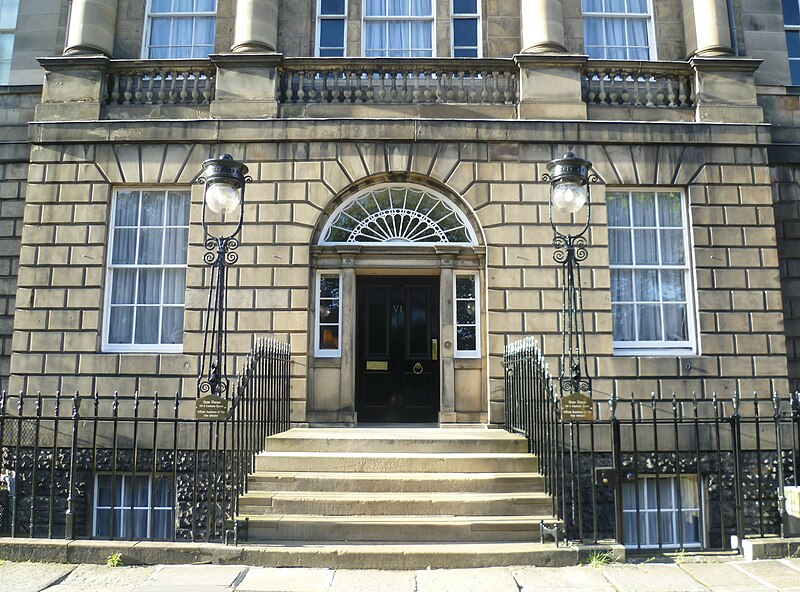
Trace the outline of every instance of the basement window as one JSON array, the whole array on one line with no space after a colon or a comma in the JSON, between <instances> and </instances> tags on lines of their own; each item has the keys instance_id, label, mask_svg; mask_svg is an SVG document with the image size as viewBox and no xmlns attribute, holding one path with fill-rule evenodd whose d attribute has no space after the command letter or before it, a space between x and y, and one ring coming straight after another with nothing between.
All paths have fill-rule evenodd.
<instances>
[{"instance_id":1,"label":"basement window","mask_svg":"<svg viewBox=\"0 0 800 592\"><path fill-rule=\"evenodd\" d=\"M624 543L627 548L649 549L656 548L700 547L703 534L701 504L701 494L696 476L648 475L622 484Z\"/></svg>"},{"instance_id":2,"label":"basement window","mask_svg":"<svg viewBox=\"0 0 800 592\"><path fill-rule=\"evenodd\" d=\"M173 515L173 502L174 496L171 476L156 475L155 479L150 475L118 474L100 474L96 476L94 506L93 535L98 538L110 538L112 531L114 538L153 539L164 540L172 538L174 526Z\"/></svg>"}]
</instances>

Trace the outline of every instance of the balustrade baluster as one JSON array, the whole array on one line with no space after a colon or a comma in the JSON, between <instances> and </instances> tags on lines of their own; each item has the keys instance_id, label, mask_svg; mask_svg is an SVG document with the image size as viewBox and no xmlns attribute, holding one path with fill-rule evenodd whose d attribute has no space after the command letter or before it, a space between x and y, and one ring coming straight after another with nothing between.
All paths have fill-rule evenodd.
<instances>
[{"instance_id":1,"label":"balustrade baluster","mask_svg":"<svg viewBox=\"0 0 800 592\"><path fill-rule=\"evenodd\" d=\"M210 103L214 94L214 90L216 78L212 75L208 75L205 80L206 80L205 84L204 103Z\"/></svg>"},{"instance_id":2,"label":"balustrade baluster","mask_svg":"<svg viewBox=\"0 0 800 592\"><path fill-rule=\"evenodd\" d=\"M653 97L652 82L651 75L646 73L644 74L646 86L646 93L645 97L646 101L646 106L650 107L654 106L653 100L654 96Z\"/></svg>"},{"instance_id":3,"label":"balustrade baluster","mask_svg":"<svg viewBox=\"0 0 800 592\"><path fill-rule=\"evenodd\" d=\"M295 74L298 78L297 101L299 103L303 103L306 96L305 87L304 89L305 81L305 73L302 69Z\"/></svg>"},{"instance_id":4,"label":"balustrade baluster","mask_svg":"<svg viewBox=\"0 0 800 592\"><path fill-rule=\"evenodd\" d=\"M674 89L674 80L672 76L666 77L667 87L667 98L669 107L677 107L676 100L676 95Z\"/></svg>"},{"instance_id":5,"label":"balustrade baluster","mask_svg":"<svg viewBox=\"0 0 800 592\"><path fill-rule=\"evenodd\" d=\"M497 104L500 102L501 94L499 87L499 71L492 71L492 103Z\"/></svg>"},{"instance_id":6,"label":"balustrade baluster","mask_svg":"<svg viewBox=\"0 0 800 592\"><path fill-rule=\"evenodd\" d=\"M189 80L189 72L181 72L180 75L182 79L181 82L181 86L180 103L186 103L190 95L188 90Z\"/></svg>"},{"instance_id":7,"label":"balustrade baluster","mask_svg":"<svg viewBox=\"0 0 800 592\"><path fill-rule=\"evenodd\" d=\"M655 106L664 106L666 103L666 92L665 88L666 76L653 74L653 78L655 82Z\"/></svg>"},{"instance_id":8,"label":"balustrade baluster","mask_svg":"<svg viewBox=\"0 0 800 592\"><path fill-rule=\"evenodd\" d=\"M388 74L391 80L391 84L389 94L390 102L398 102L398 96L397 79L398 73L392 70Z\"/></svg>"},{"instance_id":9,"label":"balustrade baluster","mask_svg":"<svg viewBox=\"0 0 800 592\"><path fill-rule=\"evenodd\" d=\"M641 99L639 83L640 81L640 73L637 72L633 74L633 98L632 103L637 106L641 106Z\"/></svg>"},{"instance_id":10,"label":"balustrade baluster","mask_svg":"<svg viewBox=\"0 0 800 592\"><path fill-rule=\"evenodd\" d=\"M191 93L192 101L195 105L199 103L200 93L198 88L200 79L199 72L190 72L189 74L191 78L192 83L191 88Z\"/></svg>"},{"instance_id":11,"label":"balustrade baluster","mask_svg":"<svg viewBox=\"0 0 800 592\"><path fill-rule=\"evenodd\" d=\"M177 82L177 71L171 71L167 73L170 77L170 85L167 98L169 103L176 103L177 92L176 88Z\"/></svg>"},{"instance_id":12,"label":"balustrade baluster","mask_svg":"<svg viewBox=\"0 0 800 592\"><path fill-rule=\"evenodd\" d=\"M618 104L619 94L617 86L618 82L617 80L618 76L616 72L610 69L608 72L610 82L609 103L614 105Z\"/></svg>"},{"instance_id":13,"label":"balustrade baluster","mask_svg":"<svg viewBox=\"0 0 800 592\"><path fill-rule=\"evenodd\" d=\"M632 77L623 70L620 70L619 73L621 83L621 87L620 100L621 104L626 105L630 104L630 99L631 97L629 79Z\"/></svg>"},{"instance_id":14,"label":"balustrade baluster","mask_svg":"<svg viewBox=\"0 0 800 592\"><path fill-rule=\"evenodd\" d=\"M132 87L133 89L133 80L131 76L125 76L125 89L123 95L124 100L122 104L129 105L133 96Z\"/></svg>"},{"instance_id":15,"label":"balustrade baluster","mask_svg":"<svg viewBox=\"0 0 800 592\"><path fill-rule=\"evenodd\" d=\"M343 73L344 85L343 98L343 102L348 103L352 103L354 79L354 73L346 69Z\"/></svg>"},{"instance_id":16,"label":"balustrade baluster","mask_svg":"<svg viewBox=\"0 0 800 592\"><path fill-rule=\"evenodd\" d=\"M679 76L678 79L679 90L678 92L679 106L686 106L688 98L686 90L686 76Z\"/></svg>"},{"instance_id":17,"label":"balustrade baluster","mask_svg":"<svg viewBox=\"0 0 800 592\"><path fill-rule=\"evenodd\" d=\"M167 76L165 72L161 71L158 74L159 83L158 86L157 98L159 104L164 104L167 94L166 86L167 84Z\"/></svg>"},{"instance_id":18,"label":"balustrade baluster","mask_svg":"<svg viewBox=\"0 0 800 592\"><path fill-rule=\"evenodd\" d=\"M434 83L435 85L435 72L431 70L425 70L423 74L424 77L422 82L423 84L422 96L425 103L430 103L435 101L435 94L433 88Z\"/></svg>"},{"instance_id":19,"label":"balustrade baluster","mask_svg":"<svg viewBox=\"0 0 800 592\"><path fill-rule=\"evenodd\" d=\"M121 93L121 83L122 77L119 75L115 75L113 79L112 85L112 89L111 98L113 104L118 104L120 99Z\"/></svg>"},{"instance_id":20,"label":"balustrade baluster","mask_svg":"<svg viewBox=\"0 0 800 592\"><path fill-rule=\"evenodd\" d=\"M587 101L589 104L593 104L597 102L597 92L596 75L593 71L589 71L586 76Z\"/></svg>"},{"instance_id":21,"label":"balustrade baluster","mask_svg":"<svg viewBox=\"0 0 800 592\"><path fill-rule=\"evenodd\" d=\"M505 104L515 104L515 92L516 82L515 78L511 72L507 71L504 72L505 86L505 90L504 94L505 100Z\"/></svg>"},{"instance_id":22,"label":"balustrade baluster","mask_svg":"<svg viewBox=\"0 0 800 592\"><path fill-rule=\"evenodd\" d=\"M375 103L375 95L376 73L371 69L366 71L366 75L367 74L365 79L366 89L366 103Z\"/></svg>"},{"instance_id":23,"label":"balustrade baluster","mask_svg":"<svg viewBox=\"0 0 800 592\"><path fill-rule=\"evenodd\" d=\"M135 84L134 97L134 104L143 104L144 102L143 78L144 74L142 73L135 73L131 75L134 77Z\"/></svg>"},{"instance_id":24,"label":"balustrade baluster","mask_svg":"<svg viewBox=\"0 0 800 592\"><path fill-rule=\"evenodd\" d=\"M149 78L146 92L145 93L145 99L147 104L153 104L155 79L157 75L157 71L153 70L148 74Z\"/></svg>"},{"instance_id":25,"label":"balustrade baluster","mask_svg":"<svg viewBox=\"0 0 800 592\"><path fill-rule=\"evenodd\" d=\"M463 104L468 102L467 97L467 92L465 86L465 72L461 70L454 74L454 84L456 75L459 81L456 94L458 102Z\"/></svg>"},{"instance_id":26,"label":"balustrade baluster","mask_svg":"<svg viewBox=\"0 0 800 592\"><path fill-rule=\"evenodd\" d=\"M599 104L606 104L607 95L606 90L606 75L605 71L598 71L599 92L598 93Z\"/></svg>"}]
</instances>

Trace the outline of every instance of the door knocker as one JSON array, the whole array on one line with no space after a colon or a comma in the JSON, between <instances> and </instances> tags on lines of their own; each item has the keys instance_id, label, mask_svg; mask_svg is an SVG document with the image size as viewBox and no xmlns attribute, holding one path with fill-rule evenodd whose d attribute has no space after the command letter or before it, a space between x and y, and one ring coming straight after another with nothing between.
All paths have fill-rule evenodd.
<instances>
[{"instance_id":1,"label":"door knocker","mask_svg":"<svg viewBox=\"0 0 800 592\"><path fill-rule=\"evenodd\" d=\"M413 373L416 375L420 375L423 371L423 367L421 363L417 362L413 367Z\"/></svg>"}]
</instances>

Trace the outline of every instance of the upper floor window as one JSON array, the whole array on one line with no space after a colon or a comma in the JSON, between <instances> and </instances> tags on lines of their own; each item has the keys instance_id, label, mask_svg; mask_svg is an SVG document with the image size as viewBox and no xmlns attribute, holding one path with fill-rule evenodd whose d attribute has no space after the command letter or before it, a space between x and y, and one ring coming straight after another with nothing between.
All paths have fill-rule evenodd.
<instances>
[{"instance_id":1,"label":"upper floor window","mask_svg":"<svg viewBox=\"0 0 800 592\"><path fill-rule=\"evenodd\" d=\"M480 46L479 26L480 18L479 12L480 8L478 0L452 0L452 23L453 57L479 57L481 53Z\"/></svg>"},{"instance_id":2,"label":"upper floor window","mask_svg":"<svg viewBox=\"0 0 800 592\"><path fill-rule=\"evenodd\" d=\"M590 58L632 60L645 60L656 59L655 52L652 42L654 37L651 0L582 0L585 50Z\"/></svg>"},{"instance_id":3,"label":"upper floor window","mask_svg":"<svg viewBox=\"0 0 800 592\"><path fill-rule=\"evenodd\" d=\"M215 28L217 0L148 0L148 6L143 57L154 59L183 58L205 58L214 51Z\"/></svg>"},{"instance_id":4,"label":"upper floor window","mask_svg":"<svg viewBox=\"0 0 800 592\"><path fill-rule=\"evenodd\" d=\"M345 55L346 32L346 0L319 0L318 5L319 10L317 32L317 55L321 57L341 57Z\"/></svg>"},{"instance_id":5,"label":"upper floor window","mask_svg":"<svg viewBox=\"0 0 800 592\"><path fill-rule=\"evenodd\" d=\"M785 31L789 60L789 64L792 84L796 85L800 85L800 0L783 0L783 10L785 26Z\"/></svg>"},{"instance_id":6,"label":"upper floor window","mask_svg":"<svg viewBox=\"0 0 800 592\"><path fill-rule=\"evenodd\" d=\"M692 277L689 263L686 207L682 194L675 191L612 191L606 195L609 236L609 254L614 347L617 353L634 353L645 349L649 353L690 353L694 351L694 319L692 297Z\"/></svg>"},{"instance_id":7,"label":"upper floor window","mask_svg":"<svg viewBox=\"0 0 800 592\"><path fill-rule=\"evenodd\" d=\"M19 5L19 0L0 0L0 84L7 84L9 83L17 17Z\"/></svg>"},{"instance_id":8,"label":"upper floor window","mask_svg":"<svg viewBox=\"0 0 800 592\"><path fill-rule=\"evenodd\" d=\"M434 21L432 0L364 0L363 20L364 24L362 31L363 56L368 57L433 57L433 27Z\"/></svg>"},{"instance_id":9,"label":"upper floor window","mask_svg":"<svg viewBox=\"0 0 800 592\"><path fill-rule=\"evenodd\" d=\"M183 323L189 217L189 191L129 190L117 190L112 208L107 289L105 314L104 351L182 351Z\"/></svg>"}]
</instances>

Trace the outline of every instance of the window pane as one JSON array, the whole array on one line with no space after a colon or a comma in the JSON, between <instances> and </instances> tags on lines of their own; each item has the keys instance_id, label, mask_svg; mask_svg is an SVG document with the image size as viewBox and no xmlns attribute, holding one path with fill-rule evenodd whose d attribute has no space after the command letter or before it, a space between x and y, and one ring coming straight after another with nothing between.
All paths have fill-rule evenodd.
<instances>
[{"instance_id":1,"label":"window pane","mask_svg":"<svg viewBox=\"0 0 800 592\"><path fill-rule=\"evenodd\" d=\"M145 229L141 230L140 235L138 261L139 264L161 264L162 260L162 253L163 229Z\"/></svg>"},{"instance_id":2,"label":"window pane","mask_svg":"<svg viewBox=\"0 0 800 592\"><path fill-rule=\"evenodd\" d=\"M323 275L320 281L320 298L339 298L339 279L338 275L329 276Z\"/></svg>"},{"instance_id":3,"label":"window pane","mask_svg":"<svg viewBox=\"0 0 800 592\"><path fill-rule=\"evenodd\" d=\"M142 207L141 226L162 226L164 223L164 194L161 192L156 193L150 192L144 192L142 198Z\"/></svg>"},{"instance_id":4,"label":"window pane","mask_svg":"<svg viewBox=\"0 0 800 592\"><path fill-rule=\"evenodd\" d=\"M648 13L647 6L647 0L628 0L628 11L631 13L646 14Z\"/></svg>"},{"instance_id":5,"label":"window pane","mask_svg":"<svg viewBox=\"0 0 800 592\"><path fill-rule=\"evenodd\" d=\"M454 46L467 47L477 46L478 42L477 25L477 19L454 19L453 24Z\"/></svg>"},{"instance_id":6,"label":"window pane","mask_svg":"<svg viewBox=\"0 0 800 592\"><path fill-rule=\"evenodd\" d=\"M477 0L453 0L453 14L477 14Z\"/></svg>"},{"instance_id":7,"label":"window pane","mask_svg":"<svg viewBox=\"0 0 800 592\"><path fill-rule=\"evenodd\" d=\"M637 305L637 321L639 329L639 341L661 341L662 337L660 313L660 305Z\"/></svg>"},{"instance_id":8,"label":"window pane","mask_svg":"<svg viewBox=\"0 0 800 592\"><path fill-rule=\"evenodd\" d=\"M184 312L183 307L164 307L162 315L162 325L161 342L165 344L180 344L183 340L183 322Z\"/></svg>"},{"instance_id":9,"label":"window pane","mask_svg":"<svg viewBox=\"0 0 800 592\"><path fill-rule=\"evenodd\" d=\"M321 0L321 14L326 15L339 15L344 14L344 10L345 4L344 0Z\"/></svg>"},{"instance_id":10,"label":"window pane","mask_svg":"<svg viewBox=\"0 0 800 592\"><path fill-rule=\"evenodd\" d=\"M215 35L215 18L211 17L199 17L194 19L194 36L192 41L195 46L211 46L213 50L213 46ZM207 51L205 55L209 55Z\"/></svg>"},{"instance_id":11,"label":"window pane","mask_svg":"<svg viewBox=\"0 0 800 592\"><path fill-rule=\"evenodd\" d=\"M602 19L596 18L584 18L584 27L585 41L586 45L598 46L603 44Z\"/></svg>"},{"instance_id":12,"label":"window pane","mask_svg":"<svg viewBox=\"0 0 800 592\"><path fill-rule=\"evenodd\" d=\"M166 226L189 226L189 196L188 192L169 192L167 199Z\"/></svg>"},{"instance_id":13,"label":"window pane","mask_svg":"<svg viewBox=\"0 0 800 592\"><path fill-rule=\"evenodd\" d=\"M344 43L344 19L336 19L334 20L322 20L320 23L320 47L343 47Z\"/></svg>"},{"instance_id":14,"label":"window pane","mask_svg":"<svg viewBox=\"0 0 800 592\"><path fill-rule=\"evenodd\" d=\"M629 302L633 301L633 293L632 270L611 269L611 292L612 302Z\"/></svg>"},{"instance_id":15,"label":"window pane","mask_svg":"<svg viewBox=\"0 0 800 592\"><path fill-rule=\"evenodd\" d=\"M624 229L609 229L609 255L611 264L625 265L632 264L631 235L630 230Z\"/></svg>"},{"instance_id":16,"label":"window pane","mask_svg":"<svg viewBox=\"0 0 800 592\"><path fill-rule=\"evenodd\" d=\"M650 60L650 56L649 49L641 48L630 48L628 52L629 54L628 58L632 60L640 60L645 61Z\"/></svg>"},{"instance_id":17,"label":"window pane","mask_svg":"<svg viewBox=\"0 0 800 592\"><path fill-rule=\"evenodd\" d=\"M583 0L583 12L603 12L603 0Z\"/></svg>"},{"instance_id":18,"label":"window pane","mask_svg":"<svg viewBox=\"0 0 800 592\"><path fill-rule=\"evenodd\" d=\"M635 252L635 260L636 264L658 264L657 230L638 230L634 230Z\"/></svg>"},{"instance_id":19,"label":"window pane","mask_svg":"<svg viewBox=\"0 0 800 592\"><path fill-rule=\"evenodd\" d=\"M3 0L0 3L0 28L7 29L15 29L17 24L17 17L19 4L19 0Z\"/></svg>"},{"instance_id":20,"label":"window pane","mask_svg":"<svg viewBox=\"0 0 800 592\"><path fill-rule=\"evenodd\" d=\"M413 22L410 24L411 36L411 48L415 49L432 50L432 24L429 20L424 22Z\"/></svg>"},{"instance_id":21,"label":"window pane","mask_svg":"<svg viewBox=\"0 0 800 592\"><path fill-rule=\"evenodd\" d=\"M139 344L155 344L159 343L158 337L159 329L159 308L155 306L139 306L136 310L136 318L134 339L134 343Z\"/></svg>"},{"instance_id":22,"label":"window pane","mask_svg":"<svg viewBox=\"0 0 800 592\"><path fill-rule=\"evenodd\" d=\"M195 0L195 11L200 12L216 12L216 0Z\"/></svg>"},{"instance_id":23,"label":"window pane","mask_svg":"<svg viewBox=\"0 0 800 592\"><path fill-rule=\"evenodd\" d=\"M632 198L634 225L640 227L644 226L653 228L656 224L655 209L655 196L651 193L634 193Z\"/></svg>"},{"instance_id":24,"label":"window pane","mask_svg":"<svg viewBox=\"0 0 800 592\"><path fill-rule=\"evenodd\" d=\"M185 297L185 281L186 269L166 269L164 272L164 279L163 296L162 301L166 304L183 304Z\"/></svg>"},{"instance_id":25,"label":"window pane","mask_svg":"<svg viewBox=\"0 0 800 592\"><path fill-rule=\"evenodd\" d=\"M474 301L466 300L468 301L461 301L457 302L457 307L456 320L457 324L475 324L475 305Z\"/></svg>"},{"instance_id":26,"label":"window pane","mask_svg":"<svg viewBox=\"0 0 800 592\"><path fill-rule=\"evenodd\" d=\"M665 339L668 341L684 341L688 340L688 323L686 307L684 304L664 304L664 327Z\"/></svg>"},{"instance_id":27,"label":"window pane","mask_svg":"<svg viewBox=\"0 0 800 592\"><path fill-rule=\"evenodd\" d=\"M366 22L364 30L365 36L365 49L367 53L367 57L379 57L383 54L381 53L386 47L386 30L384 22Z\"/></svg>"},{"instance_id":28,"label":"window pane","mask_svg":"<svg viewBox=\"0 0 800 592\"><path fill-rule=\"evenodd\" d=\"M625 0L605 0L605 4L606 12L618 13L626 11Z\"/></svg>"},{"instance_id":29,"label":"window pane","mask_svg":"<svg viewBox=\"0 0 800 592\"><path fill-rule=\"evenodd\" d=\"M139 273L138 296L137 304L159 304L161 301L161 292L162 270L158 269L142 269Z\"/></svg>"},{"instance_id":30,"label":"window pane","mask_svg":"<svg viewBox=\"0 0 800 592\"><path fill-rule=\"evenodd\" d=\"M339 327L334 325L322 326L320 328L319 341L321 350L338 350L339 332Z\"/></svg>"},{"instance_id":31,"label":"window pane","mask_svg":"<svg viewBox=\"0 0 800 592\"><path fill-rule=\"evenodd\" d=\"M173 527L172 510L154 510L154 523L152 535L154 539L161 540L172 539Z\"/></svg>"},{"instance_id":32,"label":"window pane","mask_svg":"<svg viewBox=\"0 0 800 592\"><path fill-rule=\"evenodd\" d=\"M659 222L661 227L667 227L682 228L683 226L681 201L680 194L674 193L660 193L658 197L659 207Z\"/></svg>"},{"instance_id":33,"label":"window pane","mask_svg":"<svg viewBox=\"0 0 800 592\"><path fill-rule=\"evenodd\" d=\"M391 16L410 16L410 0L388 0L388 14Z\"/></svg>"},{"instance_id":34,"label":"window pane","mask_svg":"<svg viewBox=\"0 0 800 592\"><path fill-rule=\"evenodd\" d=\"M796 0L783 0L783 11L785 23L787 25L800 25L800 3Z\"/></svg>"},{"instance_id":35,"label":"window pane","mask_svg":"<svg viewBox=\"0 0 800 592\"><path fill-rule=\"evenodd\" d=\"M339 300L322 300L320 303L319 318L320 316L320 323L330 323L335 324L339 322Z\"/></svg>"},{"instance_id":36,"label":"window pane","mask_svg":"<svg viewBox=\"0 0 800 592\"><path fill-rule=\"evenodd\" d=\"M636 301L654 302L659 300L658 273L656 270L635 270L634 272Z\"/></svg>"},{"instance_id":37,"label":"window pane","mask_svg":"<svg viewBox=\"0 0 800 592\"><path fill-rule=\"evenodd\" d=\"M134 269L118 269L113 272L112 283L112 289L111 300L112 304L134 304L135 291L137 271Z\"/></svg>"},{"instance_id":38,"label":"window pane","mask_svg":"<svg viewBox=\"0 0 800 592\"><path fill-rule=\"evenodd\" d=\"M665 301L686 301L684 279L685 274L683 270L664 270L660 272L661 278L662 299Z\"/></svg>"},{"instance_id":39,"label":"window pane","mask_svg":"<svg viewBox=\"0 0 800 592\"><path fill-rule=\"evenodd\" d=\"M110 313L110 322L108 342L117 344L130 343L132 338L133 328L133 307L112 307Z\"/></svg>"},{"instance_id":40,"label":"window pane","mask_svg":"<svg viewBox=\"0 0 800 592\"><path fill-rule=\"evenodd\" d=\"M114 222L115 226L138 226L138 218L139 196L138 192L119 192L115 204L115 218Z\"/></svg>"},{"instance_id":41,"label":"window pane","mask_svg":"<svg viewBox=\"0 0 800 592\"><path fill-rule=\"evenodd\" d=\"M112 259L112 264L134 264L135 260L137 233L136 229L121 229L114 232Z\"/></svg>"},{"instance_id":42,"label":"window pane","mask_svg":"<svg viewBox=\"0 0 800 592\"><path fill-rule=\"evenodd\" d=\"M410 0L410 14L413 16L432 16L432 0Z\"/></svg>"},{"instance_id":43,"label":"window pane","mask_svg":"<svg viewBox=\"0 0 800 592\"><path fill-rule=\"evenodd\" d=\"M173 8L173 12L191 12L193 9L193 0L172 0Z\"/></svg>"},{"instance_id":44,"label":"window pane","mask_svg":"<svg viewBox=\"0 0 800 592\"><path fill-rule=\"evenodd\" d=\"M98 492L97 495L97 507L110 507L111 503L111 476L105 475L100 475L97 479Z\"/></svg>"},{"instance_id":45,"label":"window pane","mask_svg":"<svg viewBox=\"0 0 800 592\"><path fill-rule=\"evenodd\" d=\"M787 46L789 57L800 57L800 31L786 31Z\"/></svg>"},{"instance_id":46,"label":"window pane","mask_svg":"<svg viewBox=\"0 0 800 592\"><path fill-rule=\"evenodd\" d=\"M626 23L627 31L627 45L635 47L648 47L648 21L644 19L627 19Z\"/></svg>"},{"instance_id":47,"label":"window pane","mask_svg":"<svg viewBox=\"0 0 800 592\"><path fill-rule=\"evenodd\" d=\"M796 85L800 85L800 60L790 60L789 62L790 70L791 74L792 84Z\"/></svg>"},{"instance_id":48,"label":"window pane","mask_svg":"<svg viewBox=\"0 0 800 592\"><path fill-rule=\"evenodd\" d=\"M184 228L177 229L165 229L164 264L185 264L187 259L188 239L188 229Z\"/></svg>"},{"instance_id":49,"label":"window pane","mask_svg":"<svg viewBox=\"0 0 800 592\"><path fill-rule=\"evenodd\" d=\"M98 537L106 538L110 536L110 509L98 509L95 514L95 528Z\"/></svg>"},{"instance_id":50,"label":"window pane","mask_svg":"<svg viewBox=\"0 0 800 592\"><path fill-rule=\"evenodd\" d=\"M475 278L470 276L458 276L456 280L456 298L475 298Z\"/></svg>"},{"instance_id":51,"label":"window pane","mask_svg":"<svg viewBox=\"0 0 800 592\"><path fill-rule=\"evenodd\" d=\"M365 16L382 16L386 15L386 0L365 0Z\"/></svg>"},{"instance_id":52,"label":"window pane","mask_svg":"<svg viewBox=\"0 0 800 592\"><path fill-rule=\"evenodd\" d=\"M629 199L627 194L608 194L606 199L607 203L607 207L608 225L612 227L626 226L630 226L630 222Z\"/></svg>"},{"instance_id":53,"label":"window pane","mask_svg":"<svg viewBox=\"0 0 800 592\"><path fill-rule=\"evenodd\" d=\"M662 258L662 264L683 264L685 261L685 253L683 237L683 230L660 230Z\"/></svg>"},{"instance_id":54,"label":"window pane","mask_svg":"<svg viewBox=\"0 0 800 592\"><path fill-rule=\"evenodd\" d=\"M632 341L636 340L635 329L634 305L630 304L620 305L612 304L613 326L613 339L616 341Z\"/></svg>"},{"instance_id":55,"label":"window pane","mask_svg":"<svg viewBox=\"0 0 800 592\"><path fill-rule=\"evenodd\" d=\"M605 41L606 45L611 46L623 47L626 45L625 26L625 21L622 19L607 18L603 19L604 25Z\"/></svg>"},{"instance_id":56,"label":"window pane","mask_svg":"<svg viewBox=\"0 0 800 592\"><path fill-rule=\"evenodd\" d=\"M152 0L151 8L151 12L169 12L171 9L171 0Z\"/></svg>"},{"instance_id":57,"label":"window pane","mask_svg":"<svg viewBox=\"0 0 800 592\"><path fill-rule=\"evenodd\" d=\"M474 351L477 349L476 330L475 326L459 326L457 329L457 349L460 351Z\"/></svg>"}]
</instances>

